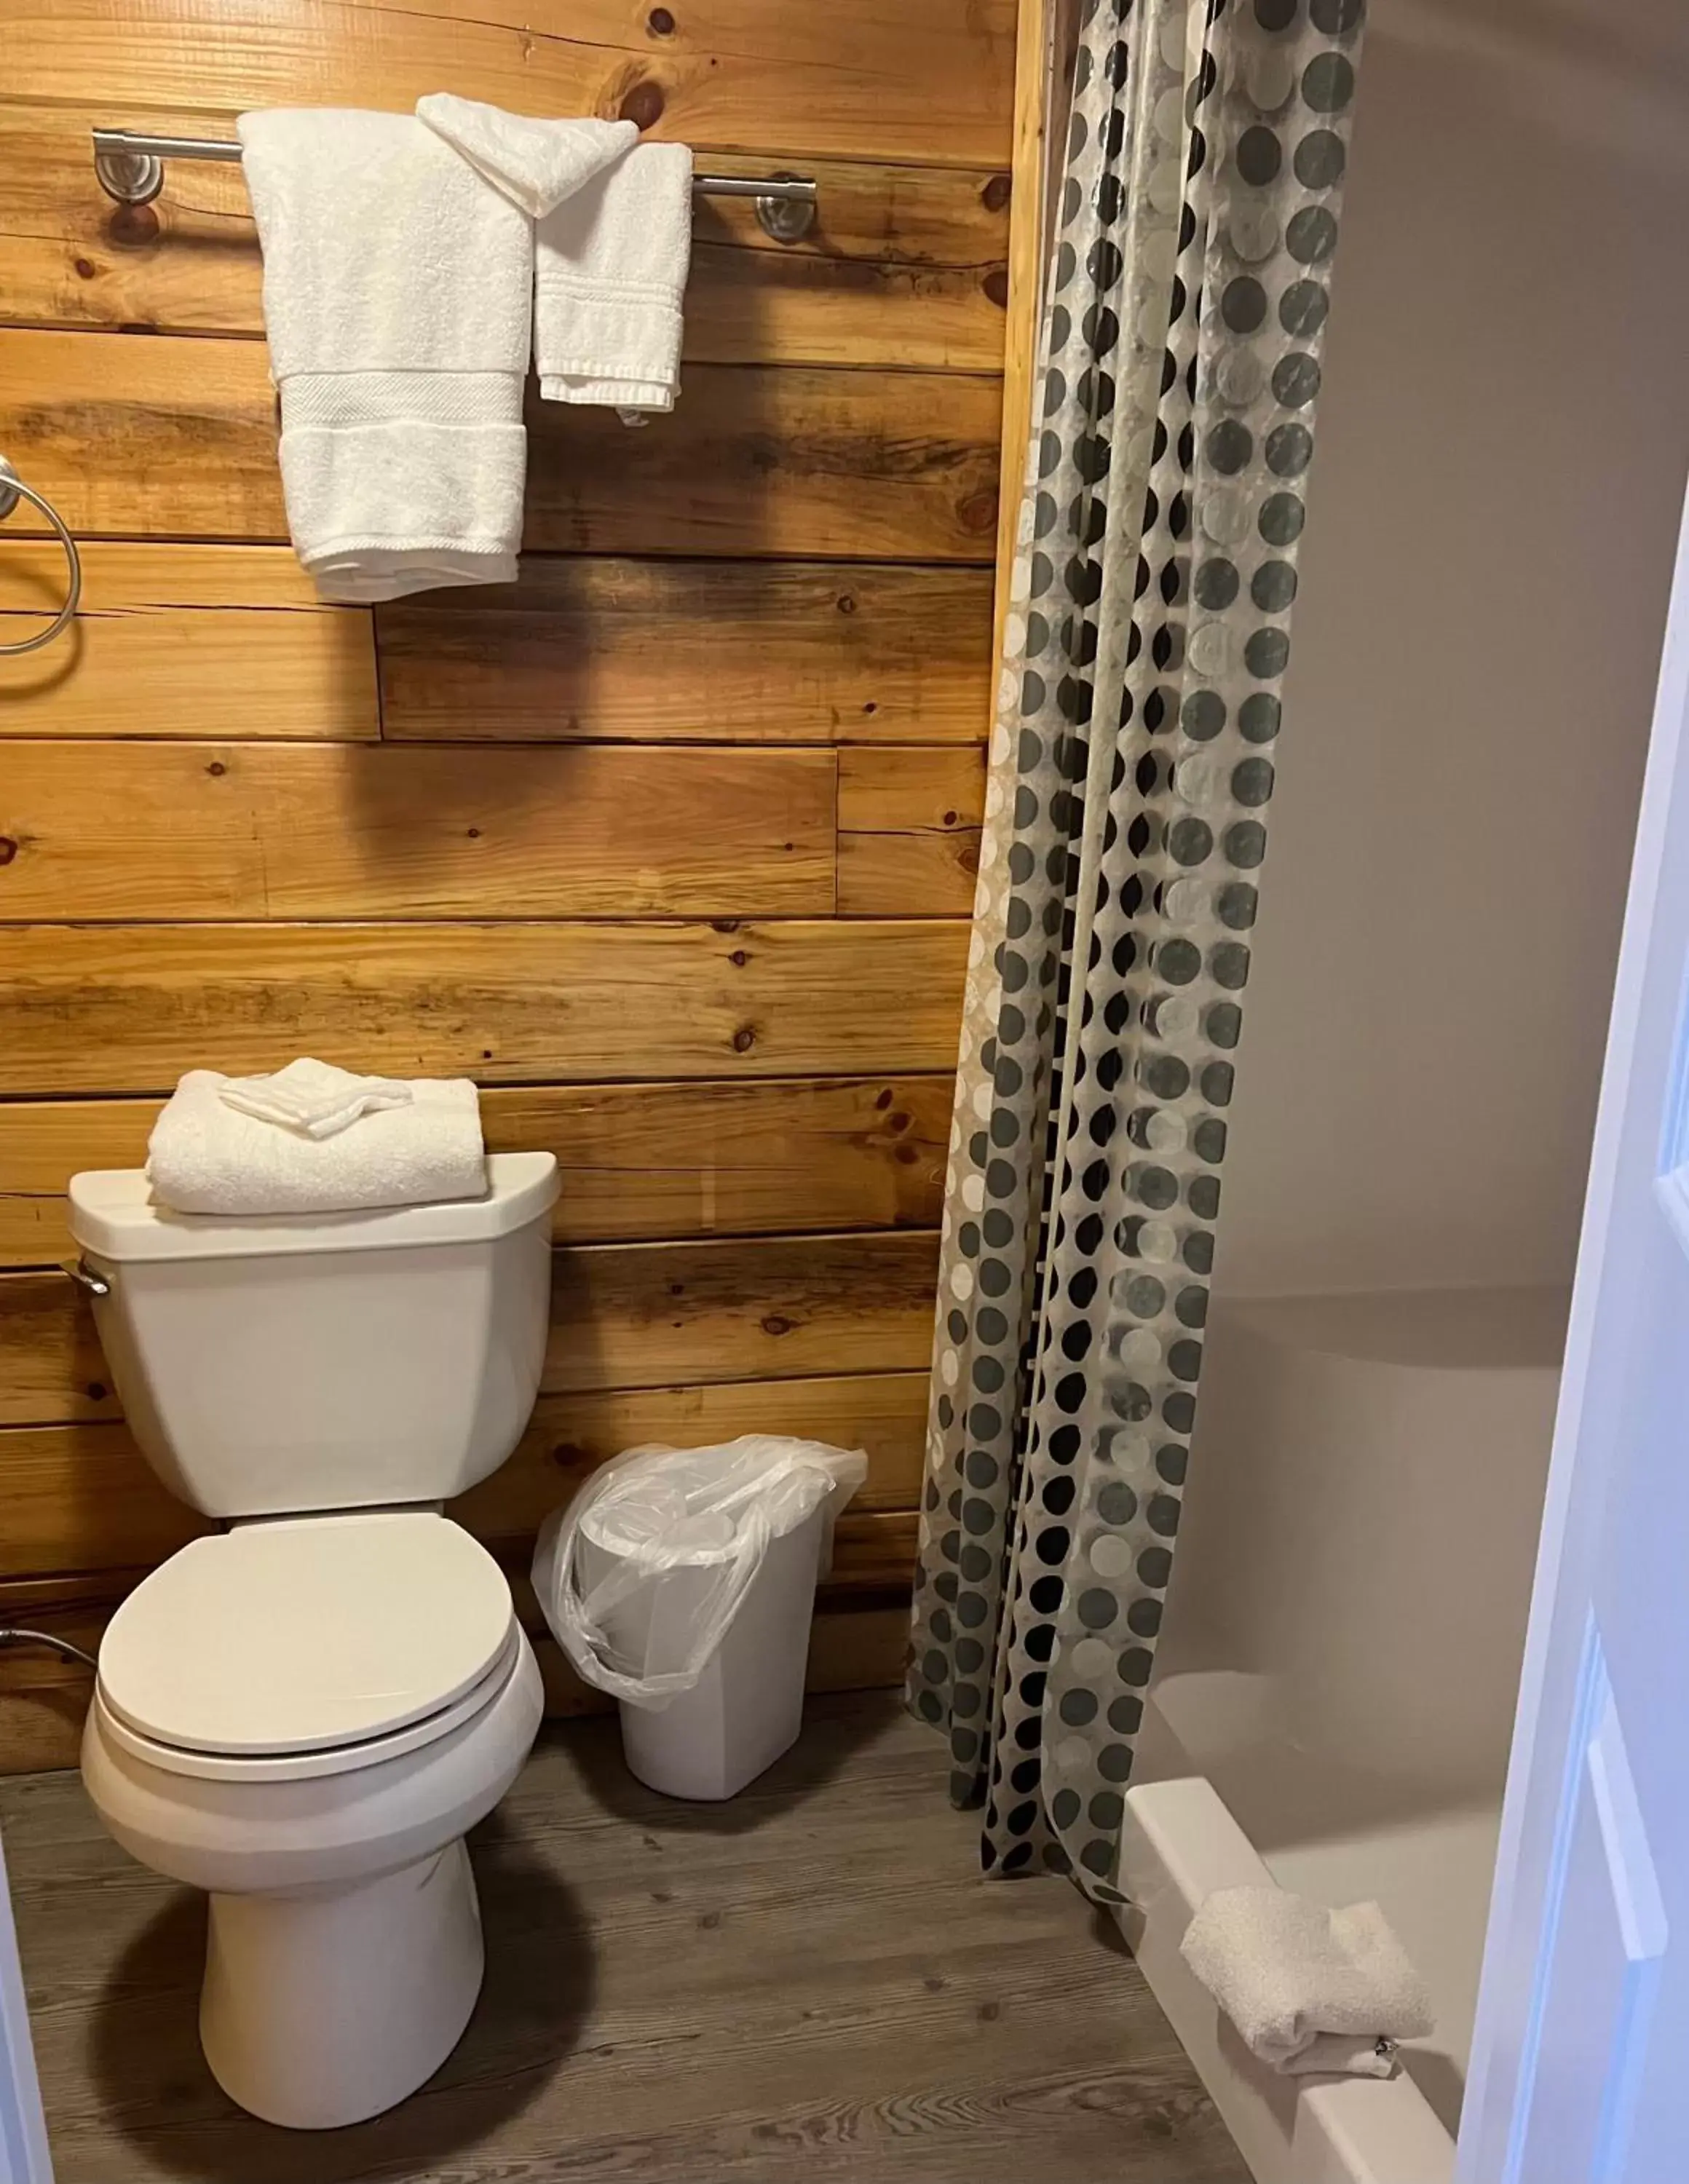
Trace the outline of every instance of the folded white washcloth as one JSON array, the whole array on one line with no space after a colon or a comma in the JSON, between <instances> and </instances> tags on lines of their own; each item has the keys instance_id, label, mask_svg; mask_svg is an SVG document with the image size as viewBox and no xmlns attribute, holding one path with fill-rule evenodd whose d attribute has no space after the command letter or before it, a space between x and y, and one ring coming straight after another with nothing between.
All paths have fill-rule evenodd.
<instances>
[{"instance_id":1,"label":"folded white washcloth","mask_svg":"<svg viewBox=\"0 0 1689 2184\"><path fill-rule=\"evenodd\" d=\"M264 307L272 374L281 395L281 466L291 531L300 557L326 599L381 600L434 587L511 580L520 545L525 464L522 389L531 351L532 226L522 209L411 115L323 109L247 113L237 125L264 257Z\"/></svg>"},{"instance_id":2,"label":"folded white washcloth","mask_svg":"<svg viewBox=\"0 0 1689 2184\"><path fill-rule=\"evenodd\" d=\"M341 1212L481 1197L488 1186L477 1089L471 1080L415 1080L404 1086L410 1096L404 1104L379 1106L331 1137L317 1138L242 1111L223 1096L229 1080L217 1071L198 1070L186 1073L158 1119L149 1142L147 1172L159 1202L181 1214L238 1216Z\"/></svg>"},{"instance_id":3,"label":"folded white washcloth","mask_svg":"<svg viewBox=\"0 0 1689 2184\"><path fill-rule=\"evenodd\" d=\"M436 92L417 101L415 116L533 220L540 219L631 148L639 132L631 120L608 121L589 117L553 120L514 114L488 103Z\"/></svg>"},{"instance_id":4,"label":"folded white washcloth","mask_svg":"<svg viewBox=\"0 0 1689 2184\"><path fill-rule=\"evenodd\" d=\"M300 1058L273 1073L222 1080L218 1095L230 1108L318 1140L336 1136L367 1113L411 1104L415 1095L411 1084L404 1081L359 1075L311 1058Z\"/></svg>"},{"instance_id":5,"label":"folded white washcloth","mask_svg":"<svg viewBox=\"0 0 1689 2184\"><path fill-rule=\"evenodd\" d=\"M544 400L611 406L630 412L668 411L677 390L683 322L682 305L690 258L692 157L684 145L636 143L633 125L581 120L543 121L511 115L480 103L438 93L419 101L416 114L535 218L534 356Z\"/></svg>"},{"instance_id":6,"label":"folded white washcloth","mask_svg":"<svg viewBox=\"0 0 1689 2184\"><path fill-rule=\"evenodd\" d=\"M1285 1889L1246 1885L1217 1891L1205 1898L1186 1930L1180 1952L1191 1971L1218 2002L1255 2055L1282 2074L1327 2072L1388 2077L1394 2066L1391 2042L1429 2034L1435 2022L1427 1989L1376 1903L1332 1910Z\"/></svg>"}]
</instances>

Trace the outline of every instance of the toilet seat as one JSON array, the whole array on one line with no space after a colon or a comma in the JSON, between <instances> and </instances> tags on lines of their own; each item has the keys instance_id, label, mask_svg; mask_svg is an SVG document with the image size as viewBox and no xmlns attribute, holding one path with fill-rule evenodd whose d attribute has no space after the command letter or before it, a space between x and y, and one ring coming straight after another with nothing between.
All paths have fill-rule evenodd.
<instances>
[{"instance_id":1,"label":"toilet seat","mask_svg":"<svg viewBox=\"0 0 1689 2184\"><path fill-rule=\"evenodd\" d=\"M119 1608L101 1642L97 1702L113 1737L137 1757L175 1772L247 1780L294 1779L368 1765L443 1736L487 1705L507 1681L519 1641L508 1584L495 1560L457 1525L435 1513L404 1509L251 1522L192 1543L146 1579Z\"/></svg>"},{"instance_id":2,"label":"toilet seat","mask_svg":"<svg viewBox=\"0 0 1689 2184\"><path fill-rule=\"evenodd\" d=\"M359 1743L282 1754L233 1756L168 1745L138 1734L114 1713L103 1692L97 1688L92 1708L103 1734L118 1750L166 1773L209 1781L241 1785L305 1781L376 1767L443 1741L491 1708L520 1672L523 1656L521 1629L513 1621L506 1648L484 1678L455 1702L397 1731Z\"/></svg>"}]
</instances>

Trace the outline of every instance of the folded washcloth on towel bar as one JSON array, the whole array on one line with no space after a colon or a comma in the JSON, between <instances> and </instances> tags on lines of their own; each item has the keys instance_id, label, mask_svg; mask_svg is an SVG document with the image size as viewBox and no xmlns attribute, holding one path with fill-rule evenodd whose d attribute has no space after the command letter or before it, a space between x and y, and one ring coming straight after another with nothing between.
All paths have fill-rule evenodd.
<instances>
[{"instance_id":1,"label":"folded washcloth on towel bar","mask_svg":"<svg viewBox=\"0 0 1689 2184\"><path fill-rule=\"evenodd\" d=\"M157 1201L179 1213L231 1217L342 1212L481 1197L488 1187L477 1089L471 1080L348 1079L351 1084L381 1088L382 1103L349 1118L331 1135L315 1135L284 1119L262 1119L227 1096L231 1084L246 1092L286 1078L231 1080L217 1072L202 1069L185 1074L153 1128L146 1168ZM395 1088L407 1096L395 1103L386 1097Z\"/></svg>"},{"instance_id":2,"label":"folded washcloth on towel bar","mask_svg":"<svg viewBox=\"0 0 1689 2184\"><path fill-rule=\"evenodd\" d=\"M689 148L674 143L638 143L633 125L586 120L535 120L444 93L419 100L416 116L535 219L533 354L543 400L613 406L626 413L670 410L678 386L683 297L690 262L693 164Z\"/></svg>"},{"instance_id":3,"label":"folded washcloth on towel bar","mask_svg":"<svg viewBox=\"0 0 1689 2184\"><path fill-rule=\"evenodd\" d=\"M1393 2042L1428 2034L1435 2022L1426 1987L1376 1903L1333 1910L1276 1886L1242 1886L1216 1891L1206 1897L1188 1926L1180 1949L1187 1966L1214 1997L1256 2056L1282 2074L1331 2072L1387 2077L1393 2068Z\"/></svg>"}]
</instances>

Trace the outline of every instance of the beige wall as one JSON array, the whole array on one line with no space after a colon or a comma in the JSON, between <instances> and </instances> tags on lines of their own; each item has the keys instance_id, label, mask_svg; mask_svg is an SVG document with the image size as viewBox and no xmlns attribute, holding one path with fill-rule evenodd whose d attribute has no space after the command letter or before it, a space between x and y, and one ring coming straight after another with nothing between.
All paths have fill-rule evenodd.
<instances>
[{"instance_id":1,"label":"beige wall","mask_svg":"<svg viewBox=\"0 0 1689 2184\"><path fill-rule=\"evenodd\" d=\"M1633 822L1689 439L1689 29L1662 0L1608 18L1597 0L1505 0L1478 23L1451 1L1375 0L1363 73L1272 841L1229 1160L1219 1279L1232 1294L1564 1280L1572 1262Z\"/></svg>"}]
</instances>

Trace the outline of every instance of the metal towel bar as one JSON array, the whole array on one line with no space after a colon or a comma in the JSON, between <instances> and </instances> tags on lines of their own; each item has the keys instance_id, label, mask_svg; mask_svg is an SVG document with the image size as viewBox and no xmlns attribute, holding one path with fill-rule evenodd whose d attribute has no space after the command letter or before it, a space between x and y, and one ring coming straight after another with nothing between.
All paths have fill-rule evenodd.
<instances>
[{"instance_id":1,"label":"metal towel bar","mask_svg":"<svg viewBox=\"0 0 1689 2184\"><path fill-rule=\"evenodd\" d=\"M242 153L238 142L96 127L92 132L96 176L109 196L126 205L144 205L157 197L164 187L164 161L173 159L228 163L238 162ZM772 239L786 243L798 241L809 231L815 220L818 189L813 178L786 174L752 178L700 173L694 176L694 194L754 198L758 222Z\"/></svg>"}]
</instances>

